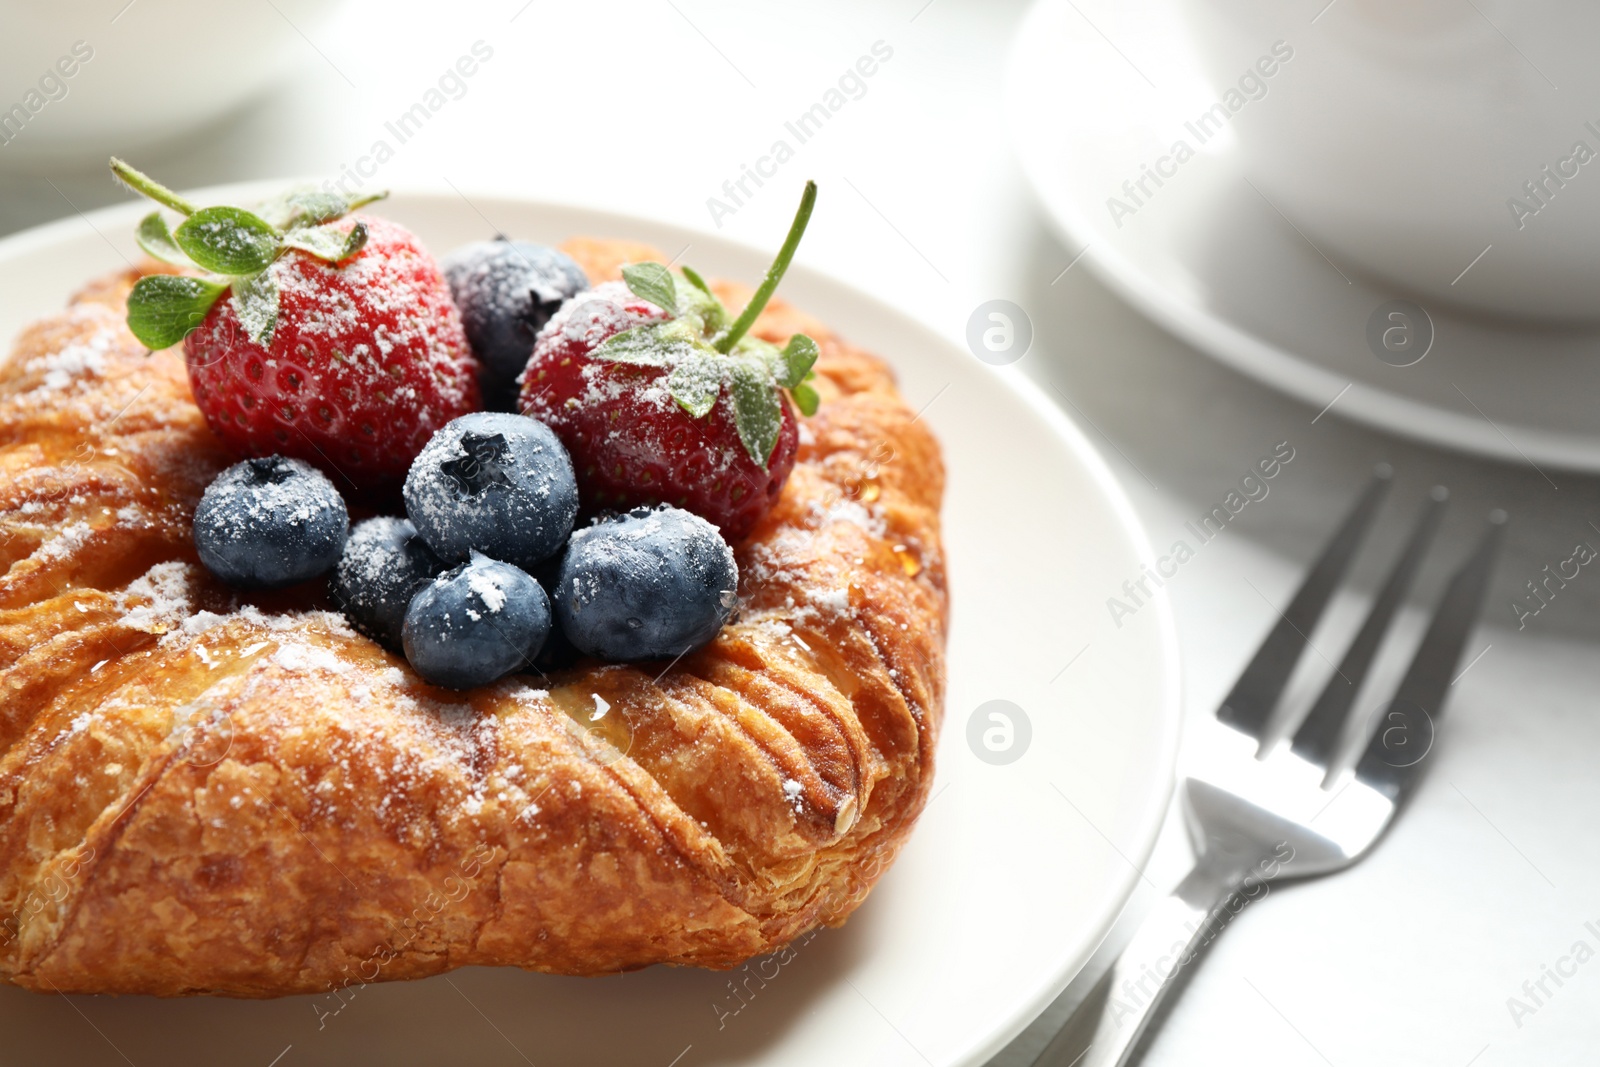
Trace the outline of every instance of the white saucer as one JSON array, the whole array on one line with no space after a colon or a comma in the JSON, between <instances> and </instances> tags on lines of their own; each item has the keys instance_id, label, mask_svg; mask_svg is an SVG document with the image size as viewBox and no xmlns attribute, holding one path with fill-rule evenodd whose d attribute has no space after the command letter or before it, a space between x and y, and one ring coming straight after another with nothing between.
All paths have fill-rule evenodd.
<instances>
[{"instance_id":1,"label":"white saucer","mask_svg":"<svg viewBox=\"0 0 1600 1067\"><path fill-rule=\"evenodd\" d=\"M1322 410L1443 446L1510 460L1600 471L1600 331L1491 321L1423 300L1434 329L1431 347L1419 363L1400 367L1379 359L1367 339L1369 321L1381 306L1409 295L1325 258L1245 178L1230 127L1202 143L1184 126L1218 100L1189 50L1177 0L1039 0L1023 20L1010 56L1007 103L1012 139L1032 186L1066 241L1120 294L1170 331L1214 357ZM1182 138L1196 151L1158 186L1148 179L1137 203L1123 190ZM1295 48L1316 46L1309 8ZM1135 209L1112 218L1111 196ZM1293 63L1285 63L1276 77L1293 78Z\"/></svg>"},{"instance_id":2,"label":"white saucer","mask_svg":"<svg viewBox=\"0 0 1600 1067\"><path fill-rule=\"evenodd\" d=\"M329 996L265 1000L44 997L0 986L0 1028L9 1061L178 1065L235 1062L294 1066L351 1063L727 1064L969 1066L984 1063L1043 1009L1086 962L1125 903L1159 830L1173 781L1178 732L1178 671L1174 628L1163 598L1114 627L1102 605L1107 575L1139 579L1152 557L1127 500L1083 435L1014 368L989 368L918 323L823 275L798 267L785 280L782 295L896 365L904 393L941 439L949 474L944 516L953 602L948 699L934 794L904 853L848 924L732 974L657 967L619 977L578 979L479 967L427 980L360 987L333 1018ZM646 240L713 276L759 279L772 252L638 219L510 198L412 192L396 195L376 209L415 230L437 254L496 231L550 244L581 233ZM7 343L27 321L59 309L73 289L136 256L131 232L147 205L129 203L0 240L0 339ZM1031 722L1031 742L1016 761L1001 766L980 759L967 740L972 713L994 699L1012 701ZM193 193L200 203L235 202L282 186Z\"/></svg>"}]
</instances>

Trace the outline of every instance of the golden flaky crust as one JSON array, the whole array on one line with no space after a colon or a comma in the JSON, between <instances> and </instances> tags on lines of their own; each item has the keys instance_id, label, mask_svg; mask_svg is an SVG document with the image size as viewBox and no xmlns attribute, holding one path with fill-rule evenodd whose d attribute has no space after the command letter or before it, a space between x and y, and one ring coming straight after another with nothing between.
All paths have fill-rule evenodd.
<instances>
[{"instance_id":1,"label":"golden flaky crust","mask_svg":"<svg viewBox=\"0 0 1600 1067\"><path fill-rule=\"evenodd\" d=\"M800 328L819 340L820 413L804 422L799 460L777 506L738 552L742 613L711 645L665 670L599 665L458 694L426 687L401 660L349 630L310 587L244 604L204 576L190 547L189 518L203 486L228 460L194 408L178 353L146 355L121 322L131 272L94 284L63 313L28 329L0 374L0 977L38 991L271 996L432 974L474 963L591 975L664 962L726 968L851 914L901 845L928 796L944 686L945 585L937 519L944 479L937 445L897 394L886 366L791 309L775 303L756 331L777 340ZM597 281L653 251L617 241L579 240L567 246Z\"/></svg>"}]
</instances>

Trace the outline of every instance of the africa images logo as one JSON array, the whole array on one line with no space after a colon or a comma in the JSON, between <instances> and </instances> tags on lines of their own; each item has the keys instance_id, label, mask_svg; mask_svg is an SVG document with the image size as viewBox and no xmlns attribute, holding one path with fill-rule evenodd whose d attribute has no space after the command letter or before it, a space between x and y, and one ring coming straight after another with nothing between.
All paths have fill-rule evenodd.
<instances>
[{"instance_id":1,"label":"africa images logo","mask_svg":"<svg viewBox=\"0 0 1600 1067\"><path fill-rule=\"evenodd\" d=\"M804 145L824 129L827 123L850 102L861 100L869 90L868 82L894 55L894 48L881 38L870 46L870 54L860 55L853 65L846 68L820 98L790 121L783 122L784 136L776 136L765 153L757 157L753 165L742 164L739 176L724 181L720 196L707 197L706 206L712 222L721 230L725 218L737 213L780 168L796 156L797 148Z\"/></svg>"},{"instance_id":2,"label":"africa images logo","mask_svg":"<svg viewBox=\"0 0 1600 1067\"><path fill-rule=\"evenodd\" d=\"M1294 56L1294 49L1285 40L1278 40L1222 94L1222 98L1182 125L1199 145L1204 145L1215 136L1249 103L1263 99L1269 92L1268 80L1278 73ZM1126 216L1137 214L1166 182L1177 175L1180 166L1196 156L1196 149L1185 138L1178 138L1166 153L1152 163L1141 163L1139 175L1123 182L1121 189L1123 196L1108 196L1106 204L1111 219L1119 230Z\"/></svg>"},{"instance_id":3,"label":"africa images logo","mask_svg":"<svg viewBox=\"0 0 1600 1067\"><path fill-rule=\"evenodd\" d=\"M78 73L82 65L92 60L96 52L87 41L79 40L71 45L70 54L63 55L37 79L36 87L30 87L19 102L0 112L0 146L7 145L22 133L27 124L50 103L65 99L71 90L68 81Z\"/></svg>"},{"instance_id":4,"label":"africa images logo","mask_svg":"<svg viewBox=\"0 0 1600 1067\"><path fill-rule=\"evenodd\" d=\"M1272 490L1269 484L1298 453L1288 441L1278 442L1271 454L1260 458L1239 480L1236 488L1230 488L1224 497L1196 521L1185 522L1185 530L1195 541L1194 547L1181 537L1173 543L1168 553L1157 558L1153 571L1149 564L1141 564L1141 574L1123 581L1120 596L1107 597L1106 606L1111 620L1119 630L1126 618L1134 615L1155 598L1155 592L1176 576L1183 565L1193 559L1199 549L1220 535L1236 517L1250 505L1265 500Z\"/></svg>"}]
</instances>

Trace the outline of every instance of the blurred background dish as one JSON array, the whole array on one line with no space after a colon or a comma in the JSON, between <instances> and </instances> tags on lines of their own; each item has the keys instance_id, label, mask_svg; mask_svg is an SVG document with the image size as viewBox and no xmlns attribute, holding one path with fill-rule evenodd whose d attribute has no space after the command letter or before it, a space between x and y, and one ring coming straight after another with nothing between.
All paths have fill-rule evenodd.
<instances>
[{"instance_id":1,"label":"blurred background dish","mask_svg":"<svg viewBox=\"0 0 1600 1067\"><path fill-rule=\"evenodd\" d=\"M1502 459L1593 471L1600 466L1600 329L1485 318L1361 272L1311 234L1276 198L1275 185L1254 178L1234 123L1293 101L1283 89L1314 61L1315 47L1265 33L1246 70L1259 74L1258 59L1273 61L1257 92L1229 100L1213 86L1188 35L1181 0L1129 0L1117 5L1041 0L1027 15L1012 52L1006 98L1013 144L1046 213L1070 247L1131 303L1196 348L1331 415L1353 418L1415 439ZM1483 266L1469 250L1458 267L1467 278ZM1238 104L1229 120L1218 119L1212 107Z\"/></svg>"},{"instance_id":2,"label":"blurred background dish","mask_svg":"<svg viewBox=\"0 0 1600 1067\"><path fill-rule=\"evenodd\" d=\"M1600 113L1594 110L1600 74L1590 52L1600 33L1600 6L1582 0L1405 0L1343 0L1325 7L1285 5L1277 0L1182 0L1185 29L1218 101L1227 101L1212 118L1235 129L1243 173L1319 247L1341 264L1352 263L1425 301L1450 303L1481 314L1592 322L1600 317L1600 179L1591 177L1600 154Z\"/></svg>"},{"instance_id":3,"label":"blurred background dish","mask_svg":"<svg viewBox=\"0 0 1600 1067\"><path fill-rule=\"evenodd\" d=\"M229 4L192 0L0 0L0 169L31 171L104 163L108 143L124 152L179 138L223 116L263 90L300 59L310 33L341 6L340 0L272 0L268 3Z\"/></svg>"}]
</instances>

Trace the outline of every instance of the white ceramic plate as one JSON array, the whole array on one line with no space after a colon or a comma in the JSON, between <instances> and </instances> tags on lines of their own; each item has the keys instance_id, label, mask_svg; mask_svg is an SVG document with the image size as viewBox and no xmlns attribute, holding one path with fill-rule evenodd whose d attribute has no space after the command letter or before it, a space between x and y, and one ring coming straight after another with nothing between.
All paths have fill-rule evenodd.
<instances>
[{"instance_id":1,"label":"white ceramic plate","mask_svg":"<svg viewBox=\"0 0 1600 1067\"><path fill-rule=\"evenodd\" d=\"M1181 338L1229 365L1321 409L1425 441L1514 461L1600 471L1600 330L1539 327L1474 318L1442 304L1423 302L1434 331L1431 348L1414 366L1395 366L1378 358L1367 339L1368 322L1379 308L1405 294L1324 257L1247 182L1230 127L1202 143L1184 126L1218 100L1189 50L1179 0L1039 0L1024 19L1011 53L1006 99L1013 144L1045 210L1070 245L1129 301ZM1124 191L1181 138L1196 152L1158 187L1148 181L1137 203ZM1303 18L1284 13L1284 35L1297 48L1316 47L1315 8ZM1113 218L1112 196L1136 210ZM1278 80L1295 77L1292 61L1276 72ZM1245 107L1273 106L1269 95Z\"/></svg>"},{"instance_id":2,"label":"white ceramic plate","mask_svg":"<svg viewBox=\"0 0 1600 1067\"><path fill-rule=\"evenodd\" d=\"M0 1030L9 1054L21 1059L114 1064L239 1062L266 1065L283 1052L282 1067L353 1062L598 1064L969 1065L981 1063L1024 1027L1083 965L1122 907L1157 832L1169 796L1177 741L1178 685L1174 630L1160 601L1114 628L1101 601L1109 579L1137 578L1149 554L1127 501L1084 436L1015 372L990 368L901 315L809 270L795 269L782 294L896 365L905 392L941 438L950 471L944 515L954 604L947 713L934 796L904 854L850 923L733 975L665 967L604 979L569 979L508 970L472 969L429 980L363 987L336 1016L319 1019L320 997L260 1002L46 997L0 988ZM769 253L641 220L516 200L416 193L392 197L381 211L414 229L438 252L496 230L549 244L579 233L648 240L708 274L756 280ZM129 205L59 222L0 242L0 337L10 339L27 320L59 307L75 286L134 255L130 233L143 205ZM1032 740L1016 762L991 766L969 748L966 725L975 708L1000 698L1025 710ZM194 194L203 204L249 195L215 190Z\"/></svg>"}]
</instances>

